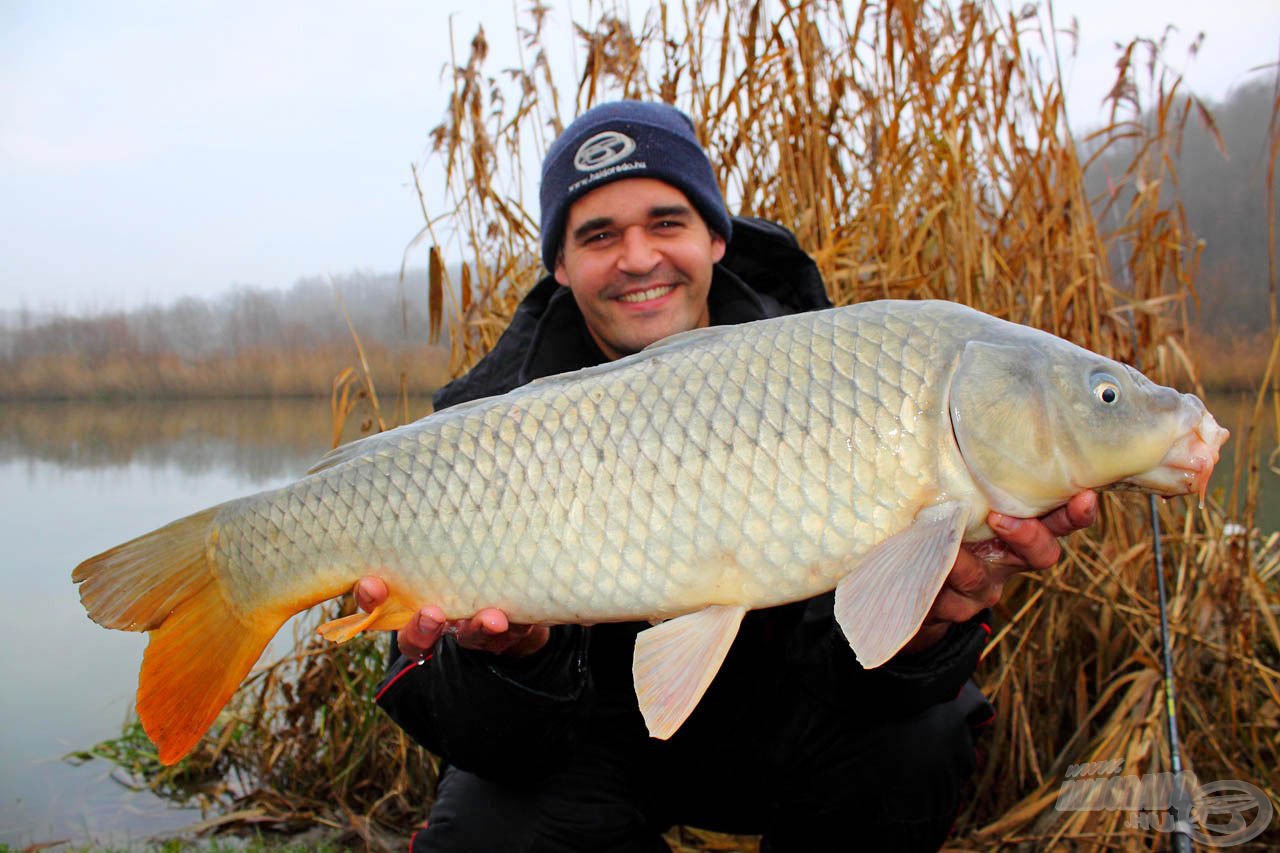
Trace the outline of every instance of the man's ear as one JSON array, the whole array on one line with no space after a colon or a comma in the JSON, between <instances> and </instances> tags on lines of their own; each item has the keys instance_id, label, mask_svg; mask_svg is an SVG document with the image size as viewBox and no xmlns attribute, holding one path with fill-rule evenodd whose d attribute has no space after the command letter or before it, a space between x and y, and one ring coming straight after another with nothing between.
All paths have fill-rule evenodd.
<instances>
[{"instance_id":1,"label":"man's ear","mask_svg":"<svg viewBox=\"0 0 1280 853\"><path fill-rule=\"evenodd\" d=\"M557 253L553 273L556 280L562 286L569 286L569 279L564 260L564 251L562 246Z\"/></svg>"},{"instance_id":2,"label":"man's ear","mask_svg":"<svg viewBox=\"0 0 1280 853\"><path fill-rule=\"evenodd\" d=\"M712 263L718 263L724 256L727 248L725 239L716 232L711 232L712 242Z\"/></svg>"}]
</instances>

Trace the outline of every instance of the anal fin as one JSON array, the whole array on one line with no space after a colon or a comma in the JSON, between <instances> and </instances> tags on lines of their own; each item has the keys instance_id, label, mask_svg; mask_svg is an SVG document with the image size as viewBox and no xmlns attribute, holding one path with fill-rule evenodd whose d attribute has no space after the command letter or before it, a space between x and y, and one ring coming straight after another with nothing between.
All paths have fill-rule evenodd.
<instances>
[{"instance_id":1,"label":"anal fin","mask_svg":"<svg viewBox=\"0 0 1280 853\"><path fill-rule=\"evenodd\" d=\"M967 521L967 506L957 501L950 501L920 510L911 526L873 547L837 585L835 593L835 618L864 668L874 668L889 660L917 633L955 562Z\"/></svg>"},{"instance_id":2,"label":"anal fin","mask_svg":"<svg viewBox=\"0 0 1280 853\"><path fill-rule=\"evenodd\" d=\"M740 623L748 608L741 606L713 605L701 610L672 619L640 632L636 640L633 662L633 675L639 706L651 736L665 740L677 731L695 707L718 671L738 631Z\"/></svg>"},{"instance_id":3,"label":"anal fin","mask_svg":"<svg viewBox=\"0 0 1280 853\"><path fill-rule=\"evenodd\" d=\"M339 644L344 643L367 630L399 630L405 626L415 611L392 597L390 597L370 613L360 612L323 623L317 629L317 633L326 639Z\"/></svg>"}]
</instances>

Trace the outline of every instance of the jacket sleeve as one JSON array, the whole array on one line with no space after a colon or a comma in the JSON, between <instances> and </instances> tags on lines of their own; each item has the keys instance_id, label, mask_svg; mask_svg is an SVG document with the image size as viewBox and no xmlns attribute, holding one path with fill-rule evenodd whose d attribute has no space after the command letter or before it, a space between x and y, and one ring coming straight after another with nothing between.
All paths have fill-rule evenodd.
<instances>
[{"instance_id":1,"label":"jacket sleeve","mask_svg":"<svg viewBox=\"0 0 1280 853\"><path fill-rule=\"evenodd\" d=\"M522 659L463 649L450 637L443 637L423 663L399 656L380 686L376 700L386 713L418 743L457 767L497 780L528 780L532 773L549 771L567 754L589 685L586 661L586 630L580 626L555 626L544 649Z\"/></svg>"},{"instance_id":2,"label":"jacket sleeve","mask_svg":"<svg viewBox=\"0 0 1280 853\"><path fill-rule=\"evenodd\" d=\"M788 651L789 665L795 667L806 690L849 713L869 722L916 713L928 707L954 698L975 670L989 631L990 610L984 611L968 622L952 626L943 639L926 651L912 655L900 654L879 667L868 670L861 666L833 615L833 595L829 593L809 601Z\"/></svg>"}]
</instances>

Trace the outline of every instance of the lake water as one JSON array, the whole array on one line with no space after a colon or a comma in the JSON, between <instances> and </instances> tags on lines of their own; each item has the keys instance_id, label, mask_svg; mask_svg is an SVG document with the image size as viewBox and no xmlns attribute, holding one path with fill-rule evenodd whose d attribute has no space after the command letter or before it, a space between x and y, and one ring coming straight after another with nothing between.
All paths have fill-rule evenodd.
<instances>
[{"instance_id":1,"label":"lake water","mask_svg":"<svg viewBox=\"0 0 1280 853\"><path fill-rule=\"evenodd\" d=\"M14 846L60 839L120 844L187 825L199 819L198 813L173 809L146 792L131 792L114 782L104 761L73 767L60 760L63 755L118 734L132 704L145 636L102 629L86 618L69 575L80 560L190 512L297 478L331 445L328 401L155 403L120 405L68 404L0 405L0 541L6 543L0 578L4 594L5 641L0 647L0 842ZM1280 476L1266 472L1262 524L1268 529L1280 528ZM1241 406L1227 399L1210 404L1226 426L1236 429ZM1225 459L1216 482L1225 482L1230 465Z\"/></svg>"},{"instance_id":2,"label":"lake water","mask_svg":"<svg viewBox=\"0 0 1280 853\"><path fill-rule=\"evenodd\" d=\"M131 792L111 779L109 765L98 760L76 768L60 760L63 755L117 735L131 706L146 635L104 630L86 618L69 575L80 560L195 510L297 478L328 448L331 440L328 401L157 403L121 405L67 404L0 404L0 539L6 546L0 565L0 586L4 591L4 641L0 649L0 840L13 846L63 839L121 844L198 821L199 813L172 809L147 792Z\"/></svg>"},{"instance_id":3,"label":"lake water","mask_svg":"<svg viewBox=\"0 0 1280 853\"><path fill-rule=\"evenodd\" d=\"M1221 425L1231 431L1232 436L1224 448L1210 487L1223 501L1228 510L1232 509L1230 497L1236 459L1252 423L1255 401L1252 395L1243 393L1213 395L1206 401L1209 408ZM1277 446L1276 423L1268 410L1264 408L1255 439L1258 450L1259 474L1259 501L1254 524L1264 532L1280 530L1280 472L1270 467L1268 463L1280 465L1280 454L1271 457ZM1235 507L1236 516L1243 511L1243 472L1241 472L1240 500Z\"/></svg>"}]
</instances>

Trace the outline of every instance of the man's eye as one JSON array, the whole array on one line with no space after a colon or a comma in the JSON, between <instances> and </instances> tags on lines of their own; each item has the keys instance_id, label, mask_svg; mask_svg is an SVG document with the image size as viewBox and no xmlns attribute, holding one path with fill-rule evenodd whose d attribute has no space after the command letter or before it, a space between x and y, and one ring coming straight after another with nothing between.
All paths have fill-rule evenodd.
<instances>
[{"instance_id":1,"label":"man's eye","mask_svg":"<svg viewBox=\"0 0 1280 853\"><path fill-rule=\"evenodd\" d=\"M684 224L677 220L662 220L657 223L658 228L663 229L679 228Z\"/></svg>"}]
</instances>

